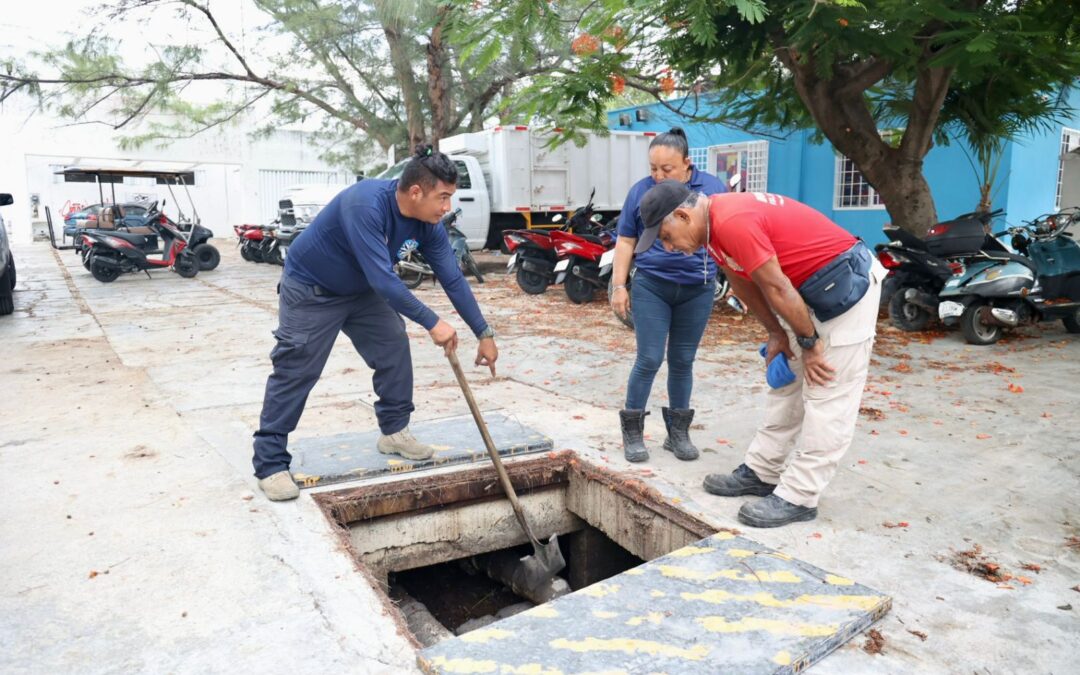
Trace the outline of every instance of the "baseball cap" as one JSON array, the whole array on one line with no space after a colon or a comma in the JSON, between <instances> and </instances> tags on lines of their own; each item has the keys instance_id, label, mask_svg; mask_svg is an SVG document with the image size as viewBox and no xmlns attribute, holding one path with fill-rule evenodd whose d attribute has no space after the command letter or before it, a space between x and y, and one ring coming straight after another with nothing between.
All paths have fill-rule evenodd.
<instances>
[{"instance_id":1,"label":"baseball cap","mask_svg":"<svg viewBox=\"0 0 1080 675\"><path fill-rule=\"evenodd\" d=\"M635 254L641 253L652 246L658 235L660 225L664 219L689 198L692 192L685 184L679 181L668 179L660 182L648 190L642 198L639 205L639 214L644 225L644 229L635 248Z\"/></svg>"}]
</instances>

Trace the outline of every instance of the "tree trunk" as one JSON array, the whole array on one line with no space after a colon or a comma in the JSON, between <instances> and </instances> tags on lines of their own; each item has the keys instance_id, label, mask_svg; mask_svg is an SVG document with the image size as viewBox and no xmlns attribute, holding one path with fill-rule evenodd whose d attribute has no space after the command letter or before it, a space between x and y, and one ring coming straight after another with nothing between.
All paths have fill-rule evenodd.
<instances>
[{"instance_id":1,"label":"tree trunk","mask_svg":"<svg viewBox=\"0 0 1080 675\"><path fill-rule=\"evenodd\" d=\"M937 222L937 215L930 188L923 174L923 161L907 162L895 155L891 161L881 163L873 178L864 171L864 175L879 193L892 220L892 224L921 237Z\"/></svg>"},{"instance_id":2,"label":"tree trunk","mask_svg":"<svg viewBox=\"0 0 1080 675\"><path fill-rule=\"evenodd\" d=\"M407 119L407 128L410 154L415 145L426 141L427 136L424 125L424 109L419 93L417 83L413 74L411 57L401 34L397 29L384 22L382 26L385 34L390 52L392 65L403 96Z\"/></svg>"},{"instance_id":3,"label":"tree trunk","mask_svg":"<svg viewBox=\"0 0 1080 675\"><path fill-rule=\"evenodd\" d=\"M431 143L436 144L451 131L450 125L455 112L452 107L449 57L443 38L443 27L449 11L449 6L443 5L438 8L438 19L433 27L427 47L428 92L432 110L431 129Z\"/></svg>"},{"instance_id":4,"label":"tree trunk","mask_svg":"<svg viewBox=\"0 0 1080 675\"><path fill-rule=\"evenodd\" d=\"M952 69L924 67L917 76L906 127L899 147L893 147L883 139L864 92L893 71L890 63L872 58L856 63L833 65L831 78L823 79L812 55L800 55L782 45L782 41L774 38L778 57L793 74L794 87L819 128L836 150L851 160L881 197L894 225L921 237L938 221L930 188L923 175L923 159L932 147L932 136L952 73Z\"/></svg>"}]
</instances>

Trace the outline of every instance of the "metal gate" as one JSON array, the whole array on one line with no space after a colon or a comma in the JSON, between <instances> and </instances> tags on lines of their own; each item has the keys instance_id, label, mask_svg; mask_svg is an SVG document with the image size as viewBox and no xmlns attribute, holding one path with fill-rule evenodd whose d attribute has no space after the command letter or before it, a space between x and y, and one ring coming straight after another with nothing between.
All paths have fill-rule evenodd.
<instances>
[{"instance_id":1,"label":"metal gate","mask_svg":"<svg viewBox=\"0 0 1080 675\"><path fill-rule=\"evenodd\" d=\"M266 170L259 169L259 190L258 195L260 224L269 223L277 217L278 207L278 201L283 198L287 189L299 185L340 185L345 186L351 183L350 177L346 172L319 171Z\"/></svg>"}]
</instances>

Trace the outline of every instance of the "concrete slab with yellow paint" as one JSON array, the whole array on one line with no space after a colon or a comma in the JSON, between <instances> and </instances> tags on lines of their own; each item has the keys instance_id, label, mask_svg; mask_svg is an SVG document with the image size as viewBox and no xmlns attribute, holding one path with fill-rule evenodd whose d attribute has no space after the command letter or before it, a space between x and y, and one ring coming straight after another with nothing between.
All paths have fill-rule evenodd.
<instances>
[{"instance_id":1,"label":"concrete slab with yellow paint","mask_svg":"<svg viewBox=\"0 0 1080 675\"><path fill-rule=\"evenodd\" d=\"M729 533L723 532L479 631L440 643L419 653L419 666L428 673L531 673L551 675L590 673L794 673L808 667L871 625L891 608L891 597Z\"/></svg>"},{"instance_id":2,"label":"concrete slab with yellow paint","mask_svg":"<svg viewBox=\"0 0 1080 675\"><path fill-rule=\"evenodd\" d=\"M376 446L380 434L377 429L362 433L346 433L325 437L297 438L290 449L293 454L292 471L296 483L301 487L312 487L392 474L413 472L435 467L489 460L486 449L472 417L465 415L412 424L410 429L419 441L433 445L436 454L428 460L415 461L380 453ZM501 457L549 451L554 447L551 439L521 424L500 411L483 413L489 432Z\"/></svg>"}]
</instances>

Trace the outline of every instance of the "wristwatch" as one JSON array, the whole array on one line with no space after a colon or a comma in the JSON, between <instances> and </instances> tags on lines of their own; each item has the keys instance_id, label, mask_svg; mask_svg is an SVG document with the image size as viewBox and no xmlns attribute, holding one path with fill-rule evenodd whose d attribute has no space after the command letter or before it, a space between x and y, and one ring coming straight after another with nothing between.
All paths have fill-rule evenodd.
<instances>
[{"instance_id":1,"label":"wristwatch","mask_svg":"<svg viewBox=\"0 0 1080 675\"><path fill-rule=\"evenodd\" d=\"M489 324L477 337L478 339L493 338L495 337L495 332Z\"/></svg>"},{"instance_id":2,"label":"wristwatch","mask_svg":"<svg viewBox=\"0 0 1080 675\"><path fill-rule=\"evenodd\" d=\"M819 335L815 328L813 335L806 337L796 335L796 341L799 347L804 350L809 350L813 348L819 339Z\"/></svg>"}]
</instances>

